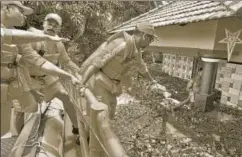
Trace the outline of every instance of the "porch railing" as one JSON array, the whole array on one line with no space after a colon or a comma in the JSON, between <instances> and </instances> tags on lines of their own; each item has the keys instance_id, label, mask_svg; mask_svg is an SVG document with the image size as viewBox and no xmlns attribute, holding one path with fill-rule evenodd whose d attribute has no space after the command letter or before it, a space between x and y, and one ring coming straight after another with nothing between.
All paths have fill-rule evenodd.
<instances>
[{"instance_id":1,"label":"porch railing","mask_svg":"<svg viewBox=\"0 0 242 157\"><path fill-rule=\"evenodd\" d=\"M100 152L104 152L105 155L109 157L128 157L122 145L121 144L119 139L113 130L110 122L108 110L108 106L105 104L97 100L92 92L87 88L79 88L75 86L69 81L65 80L61 80L63 85L69 94L71 101L75 104L78 121L78 125L82 157L100 157ZM69 70L64 68L67 72ZM89 137L89 142L87 141Z\"/></svg>"}]
</instances>

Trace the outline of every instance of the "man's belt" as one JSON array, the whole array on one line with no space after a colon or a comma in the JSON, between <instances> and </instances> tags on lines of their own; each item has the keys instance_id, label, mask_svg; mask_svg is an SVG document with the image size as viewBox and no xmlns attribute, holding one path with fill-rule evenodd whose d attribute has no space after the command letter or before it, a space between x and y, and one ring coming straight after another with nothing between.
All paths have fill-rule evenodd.
<instances>
[{"instance_id":1,"label":"man's belt","mask_svg":"<svg viewBox=\"0 0 242 157\"><path fill-rule=\"evenodd\" d=\"M44 50L40 50L39 49L38 54L43 57L46 51Z\"/></svg>"},{"instance_id":2,"label":"man's belt","mask_svg":"<svg viewBox=\"0 0 242 157\"><path fill-rule=\"evenodd\" d=\"M35 79L42 79L48 75L36 76L35 75L31 75L29 76Z\"/></svg>"},{"instance_id":3,"label":"man's belt","mask_svg":"<svg viewBox=\"0 0 242 157\"><path fill-rule=\"evenodd\" d=\"M2 62L4 63L1 62L1 66L4 67L8 67L10 69L17 67L17 62L10 63L6 63Z\"/></svg>"},{"instance_id":4,"label":"man's belt","mask_svg":"<svg viewBox=\"0 0 242 157\"><path fill-rule=\"evenodd\" d=\"M104 74L117 85L121 82L119 79L114 79L110 77L101 69L99 70Z\"/></svg>"},{"instance_id":5,"label":"man's belt","mask_svg":"<svg viewBox=\"0 0 242 157\"><path fill-rule=\"evenodd\" d=\"M9 63L1 62L1 67L8 67L10 69L18 67L17 66L17 62L15 61L16 62ZM1 84L9 84L17 78L14 77L12 77L8 79L1 79Z\"/></svg>"},{"instance_id":6,"label":"man's belt","mask_svg":"<svg viewBox=\"0 0 242 157\"><path fill-rule=\"evenodd\" d=\"M30 76L31 78L39 80L41 83L41 85L44 85L45 84L44 77L48 76L46 75L39 76L31 75Z\"/></svg>"}]
</instances>

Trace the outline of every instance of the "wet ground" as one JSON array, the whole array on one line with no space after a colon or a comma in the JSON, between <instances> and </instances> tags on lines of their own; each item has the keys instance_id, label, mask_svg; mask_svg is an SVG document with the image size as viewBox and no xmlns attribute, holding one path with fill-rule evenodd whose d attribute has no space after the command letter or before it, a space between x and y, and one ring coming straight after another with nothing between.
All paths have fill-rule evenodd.
<instances>
[{"instance_id":1,"label":"wet ground","mask_svg":"<svg viewBox=\"0 0 242 157\"><path fill-rule=\"evenodd\" d=\"M192 157L196 156L201 157L238 157L242 156L242 120L241 111L235 110L219 104L211 111L205 113L186 106L172 114L163 109L159 104L163 101L163 97L161 93L153 93L145 87L145 82L141 81L133 84L133 91L129 93L134 94L135 98L127 97L132 100L136 99L137 101L122 101L129 103L125 105L118 105L117 114L114 121L114 126L121 141L128 153L132 157L167 157L172 156L177 157L181 156ZM151 72L161 84L166 86L168 91L173 94L172 98L182 101L186 99L188 94L184 89L186 88L187 81L161 73L159 68L154 68Z\"/></svg>"},{"instance_id":2,"label":"wet ground","mask_svg":"<svg viewBox=\"0 0 242 157\"><path fill-rule=\"evenodd\" d=\"M164 123L164 117L163 115L151 110L147 106L137 103L131 102L127 105L122 105L118 106L117 115L115 119L114 126L118 135L120 138L125 148L128 152L130 156L150 156L154 157L167 156L190 156L188 157L199 156L241 156L240 152L241 148L242 135L241 129L242 127L238 117L225 113L217 111L214 111L207 113L196 114L196 116L189 111L185 110L176 112L175 115L168 114L167 118Z\"/></svg>"}]
</instances>

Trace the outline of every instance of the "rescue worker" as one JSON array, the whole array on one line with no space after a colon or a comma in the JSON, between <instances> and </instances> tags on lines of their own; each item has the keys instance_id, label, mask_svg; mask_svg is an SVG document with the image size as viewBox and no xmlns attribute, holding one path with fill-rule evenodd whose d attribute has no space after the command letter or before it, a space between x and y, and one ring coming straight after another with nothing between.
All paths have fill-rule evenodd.
<instances>
[{"instance_id":1,"label":"rescue worker","mask_svg":"<svg viewBox=\"0 0 242 157\"><path fill-rule=\"evenodd\" d=\"M113 35L105 42L85 61L81 67L81 72L82 78L81 83L91 90L94 94L98 100L108 105L109 109L109 114L110 118L114 118L117 103L116 98L119 94L120 95L122 90L120 86L120 82L124 79L124 75L131 69L136 68L142 76L152 82L151 86L153 90L157 88L153 88L162 86L156 82L153 78L149 72L146 64L142 58L142 50L154 41L155 35L154 27L148 22L143 22L137 25L133 35L132 36L125 32L120 32ZM94 151L101 156L104 152L99 145L97 140L90 146L91 151ZM90 135L92 140L92 133L91 135Z\"/></svg>"},{"instance_id":2,"label":"rescue worker","mask_svg":"<svg viewBox=\"0 0 242 157\"><path fill-rule=\"evenodd\" d=\"M36 51L31 51L33 50L30 44L14 45L11 43L5 41L1 43L1 53L1 136L8 132L10 126L11 106L10 104L11 100L17 99L20 103L25 112L36 112L31 105L37 103L34 97L30 91L30 87L29 84L31 80L28 71L25 67L26 64L31 65L33 68L44 71L46 73L57 76L61 76L67 79L71 79L74 84L80 82L77 78L70 74L62 70L53 64L49 62L40 56ZM17 1L2 1L1 4L1 16L2 28L13 29L14 26L21 26L24 24L25 16L30 14L34 11L32 9L24 6L21 2ZM32 104L29 106L25 105L27 104Z\"/></svg>"},{"instance_id":3,"label":"rescue worker","mask_svg":"<svg viewBox=\"0 0 242 157\"><path fill-rule=\"evenodd\" d=\"M121 88L118 84L125 78L122 78L123 75L133 68L137 68L137 69L142 76L152 82L152 85L159 85L156 80L153 79L149 72L146 64L142 58L142 49L146 47L156 38L154 28L149 22L144 22L137 25L134 35L130 36L127 32L120 32L112 36L105 42L85 61L81 67L81 73L83 78L81 82L84 85L88 84L88 87L90 87L96 96L101 99L102 102L109 105L110 109L110 116L114 117L116 105L116 98L121 92Z\"/></svg>"},{"instance_id":4,"label":"rescue worker","mask_svg":"<svg viewBox=\"0 0 242 157\"><path fill-rule=\"evenodd\" d=\"M55 98L59 99L63 102L64 108L71 120L73 125L73 133L78 135L78 127L76 113L74 104L71 101L67 92L61 83L58 77L54 77L49 75L46 75L40 71L29 67L31 78L32 76L33 89L39 90L40 89L44 89L44 101L48 102ZM73 62L72 62L67 53L64 44L61 42L48 42L44 41L42 42L33 43L32 46L35 50L39 52L39 54L49 61L58 66L65 66L69 70L78 77L81 77L77 74L80 70L78 66ZM53 36L57 36L61 28L62 23L62 19L59 15L54 13L46 14L43 24L43 31L35 29L33 27L29 29L30 31L42 34L45 34Z\"/></svg>"}]
</instances>

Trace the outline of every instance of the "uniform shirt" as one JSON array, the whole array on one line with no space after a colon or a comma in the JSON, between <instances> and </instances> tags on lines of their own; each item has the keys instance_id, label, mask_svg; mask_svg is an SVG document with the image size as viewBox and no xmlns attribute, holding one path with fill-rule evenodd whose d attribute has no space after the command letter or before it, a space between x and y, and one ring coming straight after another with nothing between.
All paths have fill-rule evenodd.
<instances>
[{"instance_id":1,"label":"uniform shirt","mask_svg":"<svg viewBox=\"0 0 242 157\"><path fill-rule=\"evenodd\" d=\"M1 57L1 63L13 63L16 61L18 66L15 68L10 69L7 67L1 65L1 78L8 79L12 77L17 78L18 85L21 90L24 91L29 91L30 89L29 85L30 81L30 77L29 72L26 66L25 65L27 64L32 66L38 70L40 66L46 62L46 60L40 56L39 56L37 52L32 49L31 44L15 45L11 44L12 38L7 38L7 40L3 39L5 40L1 43L2 48ZM4 32L9 30L8 29L4 29L3 25L1 28L1 36L5 37ZM11 32L7 33L11 35ZM12 76L9 75L12 74Z\"/></svg>"},{"instance_id":2,"label":"uniform shirt","mask_svg":"<svg viewBox=\"0 0 242 157\"><path fill-rule=\"evenodd\" d=\"M52 42L48 41L50 42L43 42L33 43L32 45L33 49L37 51L42 51L44 54L41 56L50 62L58 66L59 64L64 66L74 72L78 72L79 71L79 67L74 63L71 60L68 55L62 42ZM41 71L37 70L31 67L29 67L31 75L40 76L44 75L46 74ZM39 54L38 55L41 57Z\"/></svg>"},{"instance_id":3,"label":"uniform shirt","mask_svg":"<svg viewBox=\"0 0 242 157\"><path fill-rule=\"evenodd\" d=\"M101 52L102 54L103 55L99 55L93 60L92 65L93 65L98 68L106 74L109 78L114 79L120 80L123 75L133 68L135 68L142 74L148 72L148 69L146 64L142 58L142 53L141 51L137 49L134 38L126 33L124 33L124 38L119 38L115 39L105 46Z\"/></svg>"},{"instance_id":4,"label":"uniform shirt","mask_svg":"<svg viewBox=\"0 0 242 157\"><path fill-rule=\"evenodd\" d=\"M40 55L47 60L56 65L62 65L74 72L78 72L79 71L79 67L74 63L71 60L67 53L64 44L61 42L47 41L44 41L40 42L32 43L32 46L34 50L38 51ZM31 75L40 76L44 75L46 74L41 71L37 70L30 67L30 71ZM36 28L31 28L30 31L43 34L44 33L42 30L34 29ZM42 53L44 54L41 54Z\"/></svg>"},{"instance_id":5,"label":"uniform shirt","mask_svg":"<svg viewBox=\"0 0 242 157\"><path fill-rule=\"evenodd\" d=\"M42 65L46 62L46 59L45 59L38 54L37 51L36 51L32 48L31 44L21 44L23 45L18 45L19 53L20 55L21 53L22 57L20 60L20 63L25 62L28 66L32 66L30 67L37 69L35 70L39 70Z\"/></svg>"},{"instance_id":6,"label":"uniform shirt","mask_svg":"<svg viewBox=\"0 0 242 157\"><path fill-rule=\"evenodd\" d=\"M22 61L26 62L26 63L31 65L31 66L35 65L36 66L40 66L47 60L43 59L36 51L35 52L31 46L31 44L23 44L21 45L17 45L18 51L18 53L22 55ZM10 33L11 35L11 29L5 29L5 28L2 24L1 27L1 40L2 38L1 44L5 45L6 47L15 46L16 48L16 45L11 45L12 43L12 36L9 35ZM8 35L4 35L7 34L9 34Z\"/></svg>"}]
</instances>

